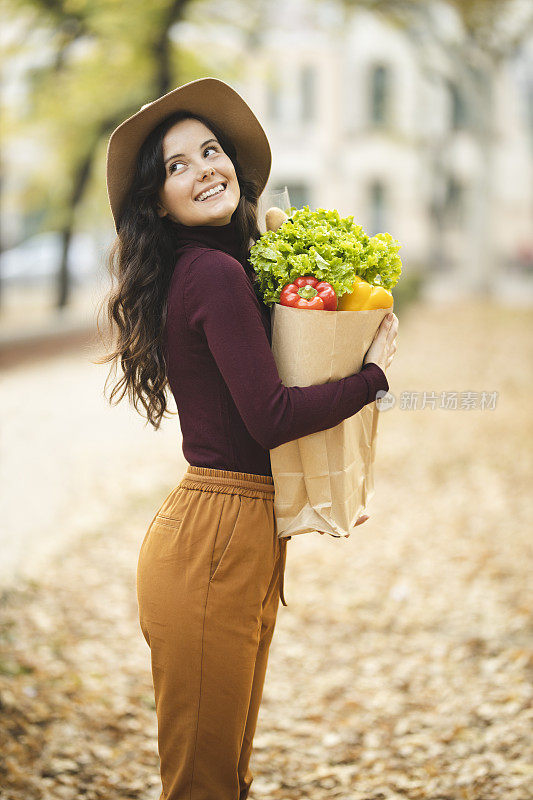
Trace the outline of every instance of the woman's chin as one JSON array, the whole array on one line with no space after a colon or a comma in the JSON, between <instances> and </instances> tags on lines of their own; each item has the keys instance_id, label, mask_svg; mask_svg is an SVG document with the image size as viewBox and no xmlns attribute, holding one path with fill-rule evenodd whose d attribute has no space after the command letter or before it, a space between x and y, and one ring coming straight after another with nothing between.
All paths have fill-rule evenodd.
<instances>
[{"instance_id":1,"label":"woman's chin","mask_svg":"<svg viewBox=\"0 0 533 800\"><path fill-rule=\"evenodd\" d=\"M225 207L215 208L211 210L206 209L203 216L204 222L203 224L213 224L220 225L229 224L237 206L233 206L230 204Z\"/></svg>"}]
</instances>

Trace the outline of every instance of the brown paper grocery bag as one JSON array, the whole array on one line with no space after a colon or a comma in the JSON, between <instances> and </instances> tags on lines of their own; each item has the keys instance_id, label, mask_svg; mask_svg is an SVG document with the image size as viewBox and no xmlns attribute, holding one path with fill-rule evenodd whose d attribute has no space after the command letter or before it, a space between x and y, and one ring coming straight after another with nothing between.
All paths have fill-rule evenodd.
<instances>
[{"instance_id":1,"label":"brown paper grocery bag","mask_svg":"<svg viewBox=\"0 0 533 800\"><path fill-rule=\"evenodd\" d=\"M314 531L338 537L348 537L374 493L373 470L379 412L374 401L335 427L297 439L270 450L272 472L275 488L274 508L279 538ZM275 303L272 308L272 351L284 386L305 386L337 380L360 371L364 357L382 320L391 309L359 311L322 311L294 308Z\"/></svg>"}]
</instances>

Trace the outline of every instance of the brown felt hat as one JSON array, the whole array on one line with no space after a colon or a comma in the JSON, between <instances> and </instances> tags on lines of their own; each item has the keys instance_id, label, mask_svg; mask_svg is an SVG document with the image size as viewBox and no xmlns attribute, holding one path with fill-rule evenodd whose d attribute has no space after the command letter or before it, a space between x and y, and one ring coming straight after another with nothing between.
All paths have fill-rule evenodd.
<instances>
[{"instance_id":1,"label":"brown felt hat","mask_svg":"<svg viewBox=\"0 0 533 800\"><path fill-rule=\"evenodd\" d=\"M208 77L188 82L155 100L142 106L140 110L120 124L110 136L107 151L107 191L117 233L121 207L133 180L138 152L149 133L163 120L172 113L179 110L187 110L204 116L222 129L232 141L236 149L239 163L246 177L256 180L259 184L259 196L265 188L271 170L271 151L267 137L257 118L242 97L228 84L216 78Z\"/></svg>"}]
</instances>

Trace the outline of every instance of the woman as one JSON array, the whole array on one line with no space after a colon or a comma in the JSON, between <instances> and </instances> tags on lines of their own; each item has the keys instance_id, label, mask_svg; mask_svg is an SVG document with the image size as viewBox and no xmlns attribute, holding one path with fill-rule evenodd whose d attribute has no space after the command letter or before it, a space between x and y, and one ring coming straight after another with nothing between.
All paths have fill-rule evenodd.
<instances>
[{"instance_id":1,"label":"woman","mask_svg":"<svg viewBox=\"0 0 533 800\"><path fill-rule=\"evenodd\" d=\"M124 373L109 399L123 386L136 406L142 402L149 422L157 429L166 410L166 383L176 400L188 470L158 508L142 542L136 573L140 626L150 648L156 707L163 800L241 800L247 797L253 777L249 764L272 636L283 585L286 540L277 537L274 513L274 488L268 450L282 443L333 426L375 400L378 389L389 389L384 372L394 356L397 320L383 321L358 374L320 386L286 388L282 386L271 351L270 312L254 292L254 274L247 259L251 245L259 236L256 213L258 199L270 174L271 154L266 135L251 109L231 87L219 80L208 78L187 83L144 107L114 130L109 142L107 168L108 193L117 233L109 261L119 283L108 299L108 316L119 332L116 350L104 360L119 359Z\"/></svg>"}]
</instances>

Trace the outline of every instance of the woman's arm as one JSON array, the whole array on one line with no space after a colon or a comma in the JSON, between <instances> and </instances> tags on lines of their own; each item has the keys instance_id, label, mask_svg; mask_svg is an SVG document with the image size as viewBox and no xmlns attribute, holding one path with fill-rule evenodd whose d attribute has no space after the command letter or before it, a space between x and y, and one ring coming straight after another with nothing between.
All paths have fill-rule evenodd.
<instances>
[{"instance_id":1,"label":"woman's arm","mask_svg":"<svg viewBox=\"0 0 533 800\"><path fill-rule=\"evenodd\" d=\"M374 401L379 389L388 390L389 386L384 372L377 364L369 363L358 373L336 381L304 387L286 387L282 384L263 323L259 303L249 279L240 263L231 256L220 251L206 250L191 261L185 278L184 297L188 324L197 331L204 333L213 356L249 432L266 449L272 449L286 442L333 427L359 411L363 406Z\"/></svg>"}]
</instances>

